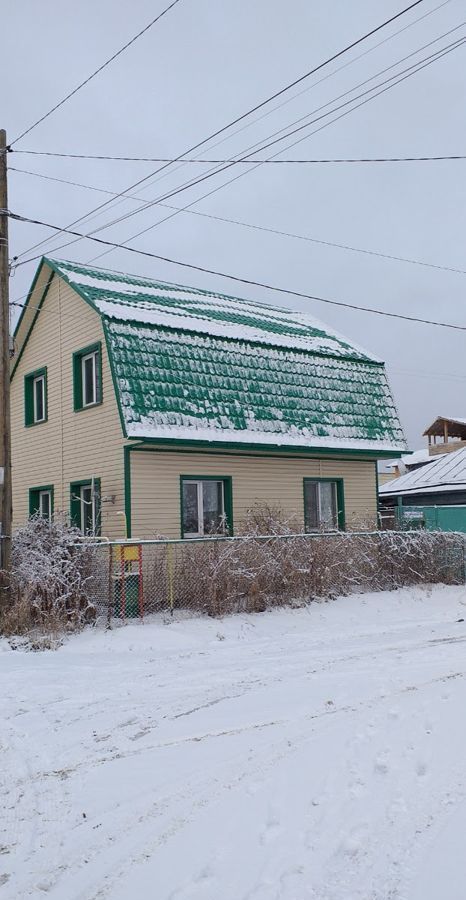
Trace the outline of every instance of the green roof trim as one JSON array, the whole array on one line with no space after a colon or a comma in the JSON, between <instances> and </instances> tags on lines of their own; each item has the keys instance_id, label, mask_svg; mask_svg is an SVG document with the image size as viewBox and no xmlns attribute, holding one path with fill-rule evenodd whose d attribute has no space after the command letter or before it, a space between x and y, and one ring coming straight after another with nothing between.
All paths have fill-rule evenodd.
<instances>
[{"instance_id":1,"label":"green roof trim","mask_svg":"<svg viewBox=\"0 0 466 900\"><path fill-rule=\"evenodd\" d=\"M165 441L202 446L236 446L246 449L324 452L328 450L394 456L405 450L406 445L382 362L308 314L221 294L44 258L43 262L68 283L101 317L124 437L131 439Z\"/></svg>"}]
</instances>

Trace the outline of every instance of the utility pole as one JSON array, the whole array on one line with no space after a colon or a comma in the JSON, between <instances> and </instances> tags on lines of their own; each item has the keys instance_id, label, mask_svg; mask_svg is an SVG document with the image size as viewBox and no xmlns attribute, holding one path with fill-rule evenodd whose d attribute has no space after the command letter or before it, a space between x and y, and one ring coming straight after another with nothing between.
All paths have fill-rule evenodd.
<instances>
[{"instance_id":1,"label":"utility pole","mask_svg":"<svg viewBox=\"0 0 466 900\"><path fill-rule=\"evenodd\" d=\"M0 485L1 495L0 518L0 529L1 567L6 574L0 597L0 606L5 608L9 601L9 575L11 564L12 500L11 471L11 433L10 410L10 342L9 319L9 262L8 239L8 203L7 180L7 146L5 130L0 129Z\"/></svg>"}]
</instances>

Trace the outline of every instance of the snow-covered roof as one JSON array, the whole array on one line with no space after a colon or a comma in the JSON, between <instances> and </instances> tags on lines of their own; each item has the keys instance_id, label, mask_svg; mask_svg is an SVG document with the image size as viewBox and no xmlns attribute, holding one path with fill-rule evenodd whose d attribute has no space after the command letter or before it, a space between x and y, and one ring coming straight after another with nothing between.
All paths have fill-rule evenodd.
<instances>
[{"instance_id":1,"label":"snow-covered roof","mask_svg":"<svg viewBox=\"0 0 466 900\"><path fill-rule=\"evenodd\" d=\"M379 493L384 496L411 494L419 494L456 491L466 491L466 447L456 451L434 458L432 462L386 483L380 487Z\"/></svg>"},{"instance_id":2,"label":"snow-covered roof","mask_svg":"<svg viewBox=\"0 0 466 900\"><path fill-rule=\"evenodd\" d=\"M50 267L101 315L124 429L128 437L163 440L187 440L288 447L355 450L386 454L407 449L383 363L311 316L299 312L216 293L44 258L42 264Z\"/></svg>"}]
</instances>

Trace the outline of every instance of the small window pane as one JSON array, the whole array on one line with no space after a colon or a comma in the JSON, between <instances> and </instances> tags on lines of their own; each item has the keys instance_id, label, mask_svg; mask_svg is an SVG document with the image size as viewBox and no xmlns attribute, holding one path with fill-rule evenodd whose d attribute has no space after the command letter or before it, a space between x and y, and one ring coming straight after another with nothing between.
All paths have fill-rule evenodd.
<instances>
[{"instance_id":1,"label":"small window pane","mask_svg":"<svg viewBox=\"0 0 466 900\"><path fill-rule=\"evenodd\" d=\"M80 493L81 507L81 529L84 534L91 534L95 531L94 524L92 494L92 490L90 486L83 486Z\"/></svg>"},{"instance_id":2,"label":"small window pane","mask_svg":"<svg viewBox=\"0 0 466 900\"><path fill-rule=\"evenodd\" d=\"M323 529L336 529L338 524L337 517L336 482L322 482L319 484L320 494L320 524Z\"/></svg>"},{"instance_id":3,"label":"small window pane","mask_svg":"<svg viewBox=\"0 0 466 900\"><path fill-rule=\"evenodd\" d=\"M39 512L40 516L50 521L51 517L51 496L50 491L41 491L39 494Z\"/></svg>"},{"instance_id":4,"label":"small window pane","mask_svg":"<svg viewBox=\"0 0 466 900\"><path fill-rule=\"evenodd\" d=\"M94 353L82 358L83 395L83 403L85 406L90 405L95 403L97 398L97 392L96 375L97 371L96 358L96 354Z\"/></svg>"},{"instance_id":5,"label":"small window pane","mask_svg":"<svg viewBox=\"0 0 466 900\"><path fill-rule=\"evenodd\" d=\"M196 535L200 533L199 521L198 482L193 482L183 481L183 534L192 534Z\"/></svg>"},{"instance_id":6,"label":"small window pane","mask_svg":"<svg viewBox=\"0 0 466 900\"><path fill-rule=\"evenodd\" d=\"M33 385L34 417L34 422L40 422L44 420L45 416L45 385L44 376L39 377L34 379Z\"/></svg>"},{"instance_id":7,"label":"small window pane","mask_svg":"<svg viewBox=\"0 0 466 900\"><path fill-rule=\"evenodd\" d=\"M204 534L211 534L219 532L222 526L223 514L223 481L202 481L203 495L203 516Z\"/></svg>"},{"instance_id":8,"label":"small window pane","mask_svg":"<svg viewBox=\"0 0 466 900\"><path fill-rule=\"evenodd\" d=\"M319 529L319 513L318 490L318 483L306 481L304 487L305 511L305 519L306 529L311 531Z\"/></svg>"}]
</instances>

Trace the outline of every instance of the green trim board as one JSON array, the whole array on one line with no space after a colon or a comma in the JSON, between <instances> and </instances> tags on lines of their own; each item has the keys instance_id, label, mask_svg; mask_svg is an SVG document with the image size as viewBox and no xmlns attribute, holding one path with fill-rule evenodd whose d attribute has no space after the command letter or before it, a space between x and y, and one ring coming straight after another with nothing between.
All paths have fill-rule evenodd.
<instances>
[{"instance_id":1,"label":"green trim board","mask_svg":"<svg viewBox=\"0 0 466 900\"><path fill-rule=\"evenodd\" d=\"M93 482L97 502L96 517L96 525L95 534L100 536L101 532L101 479L96 477L94 478L87 478L76 481L70 483L70 522L77 528L81 529L81 502L79 494L82 487L92 487Z\"/></svg>"},{"instance_id":2,"label":"green trim board","mask_svg":"<svg viewBox=\"0 0 466 900\"><path fill-rule=\"evenodd\" d=\"M24 377L24 423L26 427L38 426L48 421L48 399L47 376L47 367L45 366L28 373ZM43 378L44 382L44 418L36 421L34 417L34 381L39 378Z\"/></svg>"},{"instance_id":3,"label":"green trim board","mask_svg":"<svg viewBox=\"0 0 466 900\"><path fill-rule=\"evenodd\" d=\"M233 536L234 532L233 521L233 493L232 476L218 475L198 475L200 474L188 475L184 474L179 476L180 492L180 535L182 539L184 535L183 530L184 509L183 490L183 485L185 481L210 481L223 482L224 488L224 511L226 519L227 529L228 536Z\"/></svg>"},{"instance_id":4,"label":"green trim board","mask_svg":"<svg viewBox=\"0 0 466 900\"><path fill-rule=\"evenodd\" d=\"M346 524L345 508L344 485L344 479L336 477L305 477L303 480L303 494L304 516L304 525L306 531L310 530L307 519L306 510L306 499L305 495L306 485L310 483L336 483L337 489L337 505L338 527L339 530L345 530Z\"/></svg>"},{"instance_id":5,"label":"green trim board","mask_svg":"<svg viewBox=\"0 0 466 900\"><path fill-rule=\"evenodd\" d=\"M127 444L124 448L124 507L126 531L126 537L131 539L132 533L132 507L131 484L131 452L134 448Z\"/></svg>"},{"instance_id":6,"label":"green trim board","mask_svg":"<svg viewBox=\"0 0 466 900\"><path fill-rule=\"evenodd\" d=\"M54 510L54 485L52 484L29 488L29 516L32 516L39 512L39 495L43 492L50 492L50 509L51 515L53 518Z\"/></svg>"},{"instance_id":7,"label":"green trim board","mask_svg":"<svg viewBox=\"0 0 466 900\"><path fill-rule=\"evenodd\" d=\"M93 408L99 405L103 402L102 370L102 344L100 340L92 344L73 352L72 357L73 385L73 399L74 411L76 412ZM94 403L85 405L83 401L82 377L82 361L84 357L96 352L97 356L96 385L96 400Z\"/></svg>"},{"instance_id":8,"label":"green trim board","mask_svg":"<svg viewBox=\"0 0 466 900\"><path fill-rule=\"evenodd\" d=\"M39 301L38 301L32 321L11 371L10 380L12 380L15 373L21 360L23 353L28 342L38 316L41 310L54 276L56 272L52 271L43 291ZM14 336L16 337L23 320L26 314L30 309L29 302L32 296L44 264L43 260L38 268L30 289L14 332Z\"/></svg>"},{"instance_id":9,"label":"green trim board","mask_svg":"<svg viewBox=\"0 0 466 900\"><path fill-rule=\"evenodd\" d=\"M373 451L354 449L343 449L319 447L296 447L284 445L269 445L241 442L207 441L178 439L174 438L141 438L139 443L132 445L132 449L139 449L182 452L182 448L202 452L219 453L223 451L227 453L239 451L238 455L251 456L281 456L286 455L293 458L308 457L317 458L334 457L363 459L370 461L385 458L391 459L401 457L406 451Z\"/></svg>"}]
</instances>

